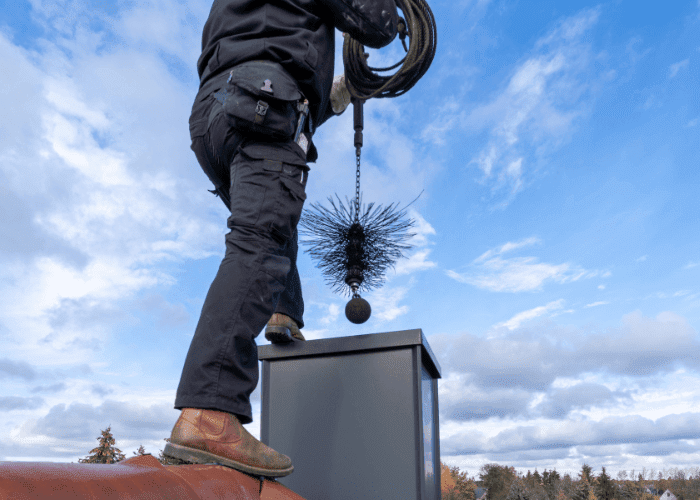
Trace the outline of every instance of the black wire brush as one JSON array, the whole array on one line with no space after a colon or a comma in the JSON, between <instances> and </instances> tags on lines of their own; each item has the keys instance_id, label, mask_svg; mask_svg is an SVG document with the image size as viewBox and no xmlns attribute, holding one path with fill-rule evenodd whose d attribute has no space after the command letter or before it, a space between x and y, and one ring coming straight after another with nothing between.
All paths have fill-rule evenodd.
<instances>
[{"instance_id":1,"label":"black wire brush","mask_svg":"<svg viewBox=\"0 0 700 500\"><path fill-rule=\"evenodd\" d=\"M372 312L368 302L360 297L359 291L368 291L383 284L385 272L413 246L403 243L416 235L406 231L416 223L412 218L403 222L408 206L401 210L393 204L383 208L371 203L360 212L361 200L350 202L345 206L337 195L338 207L330 196L332 210L313 203L309 210L305 210L299 223L302 230L299 234L305 236L315 236L315 238L299 241L310 247L306 252L319 261L318 265L326 279L326 283L332 286L334 292L353 296L346 306L346 315L350 321L357 324L366 322Z\"/></svg>"}]
</instances>

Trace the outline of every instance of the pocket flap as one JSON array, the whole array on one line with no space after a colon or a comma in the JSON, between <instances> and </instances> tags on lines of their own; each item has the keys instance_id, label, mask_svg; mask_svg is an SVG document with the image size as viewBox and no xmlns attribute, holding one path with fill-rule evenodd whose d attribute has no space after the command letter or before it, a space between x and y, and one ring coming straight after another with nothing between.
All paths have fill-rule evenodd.
<instances>
[{"instance_id":1,"label":"pocket flap","mask_svg":"<svg viewBox=\"0 0 700 500\"><path fill-rule=\"evenodd\" d=\"M281 176L280 180L285 187L296 197L303 202L307 197L305 190L302 184L287 177Z\"/></svg>"},{"instance_id":2,"label":"pocket flap","mask_svg":"<svg viewBox=\"0 0 700 500\"><path fill-rule=\"evenodd\" d=\"M301 149L293 143L285 144L269 144L258 142L250 142L240 146L240 151L246 156L253 159L278 161L292 165L295 165L304 168L308 168Z\"/></svg>"},{"instance_id":3,"label":"pocket flap","mask_svg":"<svg viewBox=\"0 0 700 500\"><path fill-rule=\"evenodd\" d=\"M263 96L284 101L299 101L303 96L299 90L296 82L279 64L268 61L250 61L236 66L230 70L228 82L232 83L245 90L257 96Z\"/></svg>"}]
</instances>

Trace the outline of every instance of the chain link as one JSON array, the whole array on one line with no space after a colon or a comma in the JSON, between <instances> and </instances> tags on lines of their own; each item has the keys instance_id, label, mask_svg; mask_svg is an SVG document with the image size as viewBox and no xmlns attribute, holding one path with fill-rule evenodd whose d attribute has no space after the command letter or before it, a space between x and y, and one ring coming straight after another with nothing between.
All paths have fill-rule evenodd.
<instances>
[{"instance_id":1,"label":"chain link","mask_svg":"<svg viewBox=\"0 0 700 500\"><path fill-rule=\"evenodd\" d=\"M357 166L356 177L356 197L355 206L356 210L355 217L355 222L359 222L360 202L360 160L361 150L358 146L356 149L356 162Z\"/></svg>"}]
</instances>

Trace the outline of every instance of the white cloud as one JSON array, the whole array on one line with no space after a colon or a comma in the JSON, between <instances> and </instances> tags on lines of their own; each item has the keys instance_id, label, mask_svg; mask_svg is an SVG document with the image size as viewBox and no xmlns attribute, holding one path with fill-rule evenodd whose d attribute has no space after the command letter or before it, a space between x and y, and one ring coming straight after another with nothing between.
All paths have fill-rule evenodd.
<instances>
[{"instance_id":1,"label":"white cloud","mask_svg":"<svg viewBox=\"0 0 700 500\"><path fill-rule=\"evenodd\" d=\"M598 79L609 78L609 71L603 67L595 68L591 50L584 37L595 25L601 12L598 8L585 10L561 22L546 35L536 42L530 55L516 66L497 94L482 103L452 103L439 113L440 119L426 126L422 137L438 144L444 143L450 128L475 134L486 132L485 142L466 164L478 167L483 173L482 182L491 188L493 197L503 191L502 200L493 207L503 208L526 186L532 173L540 167L544 158L573 134L575 120L587 114L592 99L590 90L594 88Z\"/></svg>"},{"instance_id":2,"label":"white cloud","mask_svg":"<svg viewBox=\"0 0 700 500\"><path fill-rule=\"evenodd\" d=\"M446 119L433 122L426 125L421 134L422 139L430 141L437 145L442 146L447 143L446 138L447 134L457 125L461 111L461 103L453 97L447 97L439 108L438 113Z\"/></svg>"},{"instance_id":3,"label":"white cloud","mask_svg":"<svg viewBox=\"0 0 700 500\"><path fill-rule=\"evenodd\" d=\"M475 260L475 262L483 262L497 255L501 255L512 251L541 243L540 239L536 237L530 237L514 242L508 242L500 246L490 250L484 253Z\"/></svg>"},{"instance_id":4,"label":"white cloud","mask_svg":"<svg viewBox=\"0 0 700 500\"><path fill-rule=\"evenodd\" d=\"M559 299L559 300L551 302L543 306L539 306L532 309L521 312L515 315L507 321L494 325L494 328L504 327L510 330L513 330L520 327L522 323L547 314L550 312L561 309L564 303L564 299Z\"/></svg>"},{"instance_id":5,"label":"white cloud","mask_svg":"<svg viewBox=\"0 0 700 500\"><path fill-rule=\"evenodd\" d=\"M405 259L402 259L397 262L395 268L395 275L398 276L424 270L433 268L437 266L437 263L427 260L427 259L431 251L430 249L425 249L414 252Z\"/></svg>"},{"instance_id":6,"label":"white cloud","mask_svg":"<svg viewBox=\"0 0 700 500\"><path fill-rule=\"evenodd\" d=\"M320 324L328 325L335 322L339 315L340 311L340 307L334 303L328 304L328 312L325 316L320 319Z\"/></svg>"},{"instance_id":7,"label":"white cloud","mask_svg":"<svg viewBox=\"0 0 700 500\"><path fill-rule=\"evenodd\" d=\"M432 225L428 222L414 209L410 209L408 213L408 217L414 220L414 225L409 232L415 233L415 235L409 242L409 244L420 247L430 244L428 237L436 234L436 232Z\"/></svg>"},{"instance_id":8,"label":"white cloud","mask_svg":"<svg viewBox=\"0 0 700 500\"><path fill-rule=\"evenodd\" d=\"M62 115L66 117L75 117L84 121L86 125L100 131L107 130L111 124L104 112L92 106L88 107L80 95L80 91L76 87L75 82L65 77L48 77L45 83L45 99Z\"/></svg>"},{"instance_id":9,"label":"white cloud","mask_svg":"<svg viewBox=\"0 0 700 500\"><path fill-rule=\"evenodd\" d=\"M580 37L594 26L600 15L600 7L584 10L577 14L564 20L548 35L537 41L536 46L539 47L547 45L560 43L561 40L573 41Z\"/></svg>"},{"instance_id":10,"label":"white cloud","mask_svg":"<svg viewBox=\"0 0 700 500\"><path fill-rule=\"evenodd\" d=\"M506 331L499 338L485 338L470 334L448 335L433 335L429 341L444 371L469 374L471 382L484 387L524 387L533 392L545 391L556 379L571 378L576 381L588 373L627 378L629 383L642 381L682 367L694 371L700 362L697 333L684 318L669 312L662 313L653 318L647 318L637 311L623 316L619 326L602 330L594 327L583 329L558 326L550 323L531 330L523 327ZM555 312L559 306L556 302L549 308ZM620 388L626 386L623 379Z\"/></svg>"},{"instance_id":11,"label":"white cloud","mask_svg":"<svg viewBox=\"0 0 700 500\"><path fill-rule=\"evenodd\" d=\"M13 234L18 242L31 238L52 242L17 254L13 261L5 260L0 281L0 294L15 298L0 305L0 315L7 330L5 337L19 343L13 351L47 363L85 363L93 353L74 348L58 358L49 353L72 346L78 334L88 346L109 338L109 321L88 327L75 324L60 330L51 319L66 301L79 301L87 309L108 311L148 287L172 285L176 280L161 265L185 259L200 259L221 252L220 244L225 225L221 216L202 209L217 203L205 190L206 183L190 149L186 127L193 90L184 88L170 75L157 54L157 47L126 48L118 45L97 55L98 45L81 44L77 38L60 50L49 40L42 45L42 52L31 53L14 45L0 33L0 56L17 68L7 85L18 91L10 98L0 98L0 108L11 117L13 129L22 133L0 134L0 171L17 197L15 204L31 223L17 231L4 228L11 220L0 222L3 233ZM27 103L22 113L13 112L13 100ZM184 310L177 310L178 324L186 315ZM92 36L81 27L75 36Z\"/></svg>"},{"instance_id":12,"label":"white cloud","mask_svg":"<svg viewBox=\"0 0 700 500\"><path fill-rule=\"evenodd\" d=\"M687 68L689 63L689 59L684 59L684 60L671 64L669 68L669 78L671 79L675 77L681 69L683 69Z\"/></svg>"},{"instance_id":13,"label":"white cloud","mask_svg":"<svg viewBox=\"0 0 700 500\"><path fill-rule=\"evenodd\" d=\"M474 260L471 264L472 271L461 273L451 270L446 271L447 275L460 282L470 284L480 288L498 292L517 292L539 290L546 281L552 281L562 284L596 276L598 272L588 272L578 267L568 263L559 264L539 263L536 257L521 257L501 258L502 254L540 242L537 238L528 238L517 242L509 242L499 247L489 250Z\"/></svg>"},{"instance_id":14,"label":"white cloud","mask_svg":"<svg viewBox=\"0 0 700 500\"><path fill-rule=\"evenodd\" d=\"M392 287L385 286L380 289L373 292L367 299L370 303L372 307L372 317L381 322L391 321L408 312L409 308L407 305L399 306L399 302L404 299L411 287Z\"/></svg>"},{"instance_id":15,"label":"white cloud","mask_svg":"<svg viewBox=\"0 0 700 500\"><path fill-rule=\"evenodd\" d=\"M552 75L563 69L564 63L563 54L557 53L550 56L527 60L516 72L511 79L506 90L508 103L501 101L496 107L506 111L502 119L495 129L496 134L502 137L507 145L511 146L517 142L519 138L518 131L527 118L531 116L535 109L542 100L547 80Z\"/></svg>"},{"instance_id":16,"label":"white cloud","mask_svg":"<svg viewBox=\"0 0 700 500\"><path fill-rule=\"evenodd\" d=\"M141 310L152 312L157 317L159 325L168 329L177 328L181 328L189 323L190 316L183 304L179 303L175 304L169 302L160 294L154 293L139 301L138 306Z\"/></svg>"},{"instance_id":17,"label":"white cloud","mask_svg":"<svg viewBox=\"0 0 700 500\"><path fill-rule=\"evenodd\" d=\"M389 272L387 278L409 274L416 272L433 268L438 265L434 262L427 260L432 249L422 248L432 243L429 239L429 235L435 235L436 231L417 211L410 209L407 216L414 220L414 225L408 232L416 235L406 242L413 247L418 249L409 254L406 254L404 258L398 260L395 265L393 273Z\"/></svg>"},{"instance_id":18,"label":"white cloud","mask_svg":"<svg viewBox=\"0 0 700 500\"><path fill-rule=\"evenodd\" d=\"M133 398L127 402L107 400L100 404L74 402L68 405L61 403L53 405L44 416L37 418L35 411L33 417L26 418L14 426L6 436L2 452L6 459L24 460L42 454L69 459L84 458L94 446L95 439L100 435L100 431L110 426L118 448L128 456L141 444L145 445L148 452L157 455L164 445L163 440L179 415L172 408L172 403L163 401L159 394L149 401L139 398ZM172 399L172 394L167 394L167 400Z\"/></svg>"},{"instance_id":19,"label":"white cloud","mask_svg":"<svg viewBox=\"0 0 700 500\"><path fill-rule=\"evenodd\" d=\"M133 46L145 45L158 47L167 52L185 60L190 64L199 58L201 47L201 26L194 26L198 19L205 19L208 14L207 2L176 2L164 0L153 0L147 3L133 5L127 10L122 11L116 30Z\"/></svg>"},{"instance_id":20,"label":"white cloud","mask_svg":"<svg viewBox=\"0 0 700 500\"><path fill-rule=\"evenodd\" d=\"M399 209L406 206L419 196L431 179L441 170L434 158L421 155L416 143L400 130L403 125L401 107L394 99L372 99L364 105L365 123L361 165L361 194L363 206L374 202L375 207L395 204ZM349 200L354 201L355 173L355 151L353 140L352 111L350 107L344 114L325 123L314 140L319 150L319 160L311 168L307 190L307 205L318 202L328 207L326 200L331 193L347 193ZM427 193L423 192L414 205L408 209L408 215L417 219L420 204L425 202ZM422 225L422 217L418 222Z\"/></svg>"},{"instance_id":21,"label":"white cloud","mask_svg":"<svg viewBox=\"0 0 700 500\"><path fill-rule=\"evenodd\" d=\"M523 183L521 178L523 158L521 157L516 160L510 162L507 168L499 174L499 182L504 183L509 180L512 185L512 192L516 192L520 190Z\"/></svg>"},{"instance_id":22,"label":"white cloud","mask_svg":"<svg viewBox=\"0 0 700 500\"><path fill-rule=\"evenodd\" d=\"M595 307L609 304L609 302L605 301L598 301L586 305L583 307L588 308Z\"/></svg>"},{"instance_id":23,"label":"white cloud","mask_svg":"<svg viewBox=\"0 0 700 500\"><path fill-rule=\"evenodd\" d=\"M434 335L429 339L444 371L438 388L441 405L441 446L445 458L480 465L486 461L534 467L580 470L580 464L605 459L623 468L637 467L650 458L693 464L700 452L691 440L697 439L697 424L700 416L696 411L700 395L697 371L698 357L697 333L684 318L667 312L650 319L636 312L624 316L618 328L589 327L586 331L543 325L535 329L520 328L507 331L499 338L483 338L472 335ZM679 452L682 456L673 458L667 450Z\"/></svg>"}]
</instances>

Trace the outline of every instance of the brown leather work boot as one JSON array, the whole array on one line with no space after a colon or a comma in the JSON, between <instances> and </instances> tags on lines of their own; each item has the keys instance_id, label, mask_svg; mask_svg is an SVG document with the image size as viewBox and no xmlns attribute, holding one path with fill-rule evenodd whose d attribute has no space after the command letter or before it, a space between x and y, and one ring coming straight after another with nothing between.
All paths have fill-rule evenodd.
<instances>
[{"instance_id":1,"label":"brown leather work boot","mask_svg":"<svg viewBox=\"0 0 700 500\"><path fill-rule=\"evenodd\" d=\"M290 475L294 469L290 458L272 449L256 439L245 429L234 414L212 410L184 408L172 431L170 441L165 447L163 454L191 463L217 463L250 474L269 477L280 477Z\"/></svg>"},{"instance_id":2,"label":"brown leather work boot","mask_svg":"<svg viewBox=\"0 0 700 500\"><path fill-rule=\"evenodd\" d=\"M294 341L305 341L305 339L298 327L296 322L290 317L280 313L274 313L269 321L267 325L265 337L270 341L274 343L286 343Z\"/></svg>"}]
</instances>

